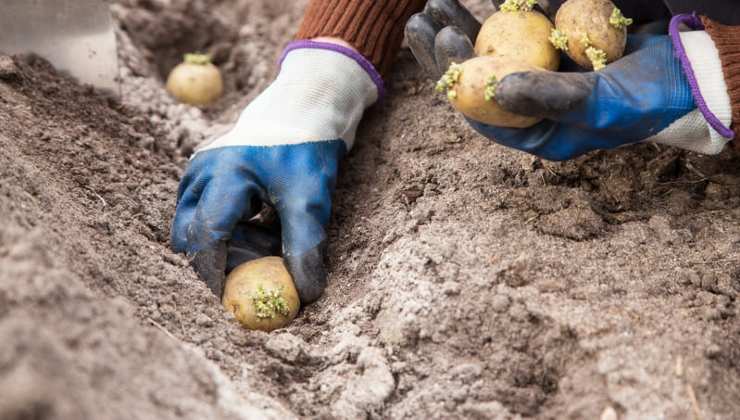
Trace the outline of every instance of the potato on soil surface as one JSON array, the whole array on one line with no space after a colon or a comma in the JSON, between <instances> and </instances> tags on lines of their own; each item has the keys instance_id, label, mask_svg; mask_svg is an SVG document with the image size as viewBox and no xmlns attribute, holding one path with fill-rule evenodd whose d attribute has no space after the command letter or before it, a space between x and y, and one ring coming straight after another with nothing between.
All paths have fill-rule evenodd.
<instances>
[{"instance_id":1,"label":"potato on soil surface","mask_svg":"<svg viewBox=\"0 0 740 420\"><path fill-rule=\"evenodd\" d=\"M549 39L554 27L547 17L536 11L499 11L490 16L484 23L476 40L475 49L476 54L480 56L486 55L506 58L512 61L524 62L534 66L554 71L558 69L560 61L560 54L552 44Z\"/></svg>"},{"instance_id":2,"label":"potato on soil surface","mask_svg":"<svg viewBox=\"0 0 740 420\"><path fill-rule=\"evenodd\" d=\"M300 308L300 302L298 294L291 276L285 267L283 259L279 257L265 257L242 264L233 270L227 278L222 302L226 309L234 314L236 318L243 326L254 330L271 331L285 326L295 318Z\"/></svg>"},{"instance_id":3,"label":"potato on soil surface","mask_svg":"<svg viewBox=\"0 0 740 420\"><path fill-rule=\"evenodd\" d=\"M176 66L169 75L166 86L168 92L179 101L190 105L201 106L209 105L220 97L223 92L223 81L220 70L210 62L210 56L199 54L186 54L184 62Z\"/></svg>"},{"instance_id":4,"label":"potato on soil surface","mask_svg":"<svg viewBox=\"0 0 740 420\"><path fill-rule=\"evenodd\" d=\"M529 127L539 122L541 118L519 115L506 111L497 104L495 98L495 91L499 81L509 74L518 72L538 70L537 68L526 63L510 61L508 58L483 56L473 58L461 64L453 64L438 83L437 90L442 91L447 91L447 95L454 108L461 112L468 117L477 121L500 127L521 128Z\"/></svg>"},{"instance_id":5,"label":"potato on soil surface","mask_svg":"<svg viewBox=\"0 0 740 420\"><path fill-rule=\"evenodd\" d=\"M587 69L599 70L609 63L619 59L623 56L627 38L627 28L633 21L624 17L619 9L610 0L568 0L558 10L555 20L556 30L552 32L551 40L555 46L563 50L578 64Z\"/></svg>"}]
</instances>

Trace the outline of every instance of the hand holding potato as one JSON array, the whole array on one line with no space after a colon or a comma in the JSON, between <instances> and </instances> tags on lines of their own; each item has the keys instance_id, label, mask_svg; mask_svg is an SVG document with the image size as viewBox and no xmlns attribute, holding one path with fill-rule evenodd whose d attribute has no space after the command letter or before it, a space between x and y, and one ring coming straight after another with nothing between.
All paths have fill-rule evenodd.
<instances>
[{"instance_id":1,"label":"hand holding potato","mask_svg":"<svg viewBox=\"0 0 740 420\"><path fill-rule=\"evenodd\" d=\"M406 32L409 43L416 56L433 73L444 72L436 87L438 91L445 92L455 109L474 120L502 127L524 128L532 126L542 119L537 117L518 115L500 107L495 98L496 87L500 80L512 73L538 69L557 70L561 57L549 39L554 27L547 17L533 9L536 0L510 0L503 4L502 10L490 16L481 27L470 22L476 22L465 8L455 1L436 0L428 3L424 13L418 14L409 21ZM445 22L453 24L459 21L464 30L451 25L434 35L436 28ZM475 37L475 48L472 47L471 37ZM476 53L479 57L470 59Z\"/></svg>"},{"instance_id":2,"label":"hand holding potato","mask_svg":"<svg viewBox=\"0 0 740 420\"><path fill-rule=\"evenodd\" d=\"M471 126L485 136L501 144L551 160L570 159L592 150L614 148L626 144L649 140L668 143L672 141L666 129L674 123L682 124L696 108L689 85L674 51L671 39L667 36L639 35L626 38L626 56L596 72L574 73L558 73L544 70L516 71L498 79L490 92L481 89L481 94L495 97L496 104L501 110L524 117L528 116L542 121L528 128L512 128L484 121L471 111L464 112ZM429 3L428 10L411 18L406 28L408 42L415 56L424 69L434 77L443 72L451 62L463 63L475 55L472 41L479 34L470 30L469 13L455 0L437 0ZM452 11L449 15L439 19L439 10ZM468 30L456 27L458 21L468 26Z\"/></svg>"}]
</instances>

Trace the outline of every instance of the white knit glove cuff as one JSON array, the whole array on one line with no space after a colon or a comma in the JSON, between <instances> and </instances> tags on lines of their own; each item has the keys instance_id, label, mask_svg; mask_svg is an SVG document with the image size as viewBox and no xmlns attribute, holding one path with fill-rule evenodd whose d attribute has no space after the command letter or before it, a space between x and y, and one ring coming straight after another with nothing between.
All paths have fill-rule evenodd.
<instances>
[{"instance_id":1,"label":"white knit glove cuff","mask_svg":"<svg viewBox=\"0 0 740 420\"><path fill-rule=\"evenodd\" d=\"M697 30L677 33L677 38L674 42L680 41L685 58L689 62L693 74L689 77L694 78L696 86L704 102L704 110L712 114L723 127L729 127L732 121L732 108L718 50L710 36L704 31ZM675 122L657 135L647 140L657 143L665 144L705 154L717 154L721 152L730 139L719 132L709 123L701 106Z\"/></svg>"},{"instance_id":2,"label":"white knit glove cuff","mask_svg":"<svg viewBox=\"0 0 740 420\"><path fill-rule=\"evenodd\" d=\"M379 99L383 91L382 80L372 65L358 53L351 49L334 44L305 41L298 41L288 46L282 60L280 73L270 86L245 108L235 126L225 134L202 147L198 152L217 148L237 146L276 146L335 140L344 140L348 151L353 145L359 123L365 110Z\"/></svg>"}]
</instances>

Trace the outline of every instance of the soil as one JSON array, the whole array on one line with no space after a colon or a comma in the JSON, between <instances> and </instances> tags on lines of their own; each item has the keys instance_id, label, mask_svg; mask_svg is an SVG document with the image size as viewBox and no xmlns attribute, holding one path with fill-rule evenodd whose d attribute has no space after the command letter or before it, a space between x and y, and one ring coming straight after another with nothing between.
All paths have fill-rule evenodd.
<instances>
[{"instance_id":1,"label":"soil","mask_svg":"<svg viewBox=\"0 0 740 420\"><path fill-rule=\"evenodd\" d=\"M306 2L265 0L119 0L113 7L119 35L123 93L120 101L70 81L38 57L0 57L0 419L254 419L319 418L642 419L731 419L740 416L740 351L740 158L729 151L714 158L646 144L594 153L568 163L545 162L496 145L472 132L434 91L405 49L388 83L390 98L367 113L351 155L345 161L337 190L331 230L330 284L322 301L304 309L292 326L271 334L242 330L194 273L185 258L169 251L168 237L178 180L195 145L233 119L271 81L280 47L290 39ZM183 52L210 51L225 74L228 95L205 111L177 104L166 95L161 81ZM490 12L486 0L467 1L481 18Z\"/></svg>"}]
</instances>

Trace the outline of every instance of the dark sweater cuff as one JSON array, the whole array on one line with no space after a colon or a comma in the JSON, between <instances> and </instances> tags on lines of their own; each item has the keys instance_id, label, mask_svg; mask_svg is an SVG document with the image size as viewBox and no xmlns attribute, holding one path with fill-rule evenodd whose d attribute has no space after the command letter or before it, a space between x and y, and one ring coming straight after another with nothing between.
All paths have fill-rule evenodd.
<instances>
[{"instance_id":1,"label":"dark sweater cuff","mask_svg":"<svg viewBox=\"0 0 740 420\"><path fill-rule=\"evenodd\" d=\"M427 0L311 0L304 15L303 20L295 39L310 39L320 37L335 37L343 40L351 45L373 64L382 75L386 75L400 48L403 38L405 24L411 15L422 10Z\"/></svg>"},{"instance_id":2,"label":"dark sweater cuff","mask_svg":"<svg viewBox=\"0 0 740 420\"><path fill-rule=\"evenodd\" d=\"M706 31L710 36L718 49L732 107L732 128L735 133L735 138L734 143L736 148L740 148L740 26L727 26L713 21L705 16L701 18Z\"/></svg>"}]
</instances>

